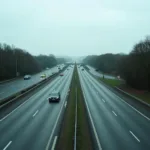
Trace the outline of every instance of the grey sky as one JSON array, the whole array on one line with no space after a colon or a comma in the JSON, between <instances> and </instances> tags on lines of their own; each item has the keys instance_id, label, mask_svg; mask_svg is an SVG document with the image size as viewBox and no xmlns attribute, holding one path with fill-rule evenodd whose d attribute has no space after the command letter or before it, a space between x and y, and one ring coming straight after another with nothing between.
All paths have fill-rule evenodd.
<instances>
[{"instance_id":1,"label":"grey sky","mask_svg":"<svg viewBox=\"0 0 150 150\"><path fill-rule=\"evenodd\" d=\"M34 55L41 54L67 55L73 56L108 53L108 52L117 53L121 52L128 53L132 48L135 43L143 39L145 36L150 34L150 1L148 0L78 0L27 0L23 1L19 0L0 0L0 42L4 42L8 44L13 44L17 47L25 49Z\"/></svg>"}]
</instances>

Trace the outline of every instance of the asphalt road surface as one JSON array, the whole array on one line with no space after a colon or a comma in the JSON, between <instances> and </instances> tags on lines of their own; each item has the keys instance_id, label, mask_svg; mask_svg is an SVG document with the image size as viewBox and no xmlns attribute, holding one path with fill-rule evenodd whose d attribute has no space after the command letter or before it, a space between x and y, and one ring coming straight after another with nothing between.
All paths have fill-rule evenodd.
<instances>
[{"instance_id":1,"label":"asphalt road surface","mask_svg":"<svg viewBox=\"0 0 150 150\"><path fill-rule=\"evenodd\" d=\"M142 109L138 110L126 102L124 101L123 97L119 97L91 76L86 70L82 71L81 68L78 68L79 75L81 83L82 88L84 93L85 99L86 104L88 108L88 111L90 115L89 119L91 123L91 130L93 130L93 132L95 139L95 144L97 148L97 149L110 150L150 150L150 109L147 109L143 110L142 106L138 107Z\"/></svg>"},{"instance_id":2,"label":"asphalt road surface","mask_svg":"<svg viewBox=\"0 0 150 150\"><path fill-rule=\"evenodd\" d=\"M97 71L94 70L96 69L88 65L87 66L90 70L89 71L94 75L98 77L103 77L103 74ZM116 79L116 77L104 74L104 77L110 79Z\"/></svg>"},{"instance_id":3,"label":"asphalt road surface","mask_svg":"<svg viewBox=\"0 0 150 150\"><path fill-rule=\"evenodd\" d=\"M25 79L23 77L9 82L0 84L0 100L18 92L21 90L22 90L35 84L41 81L42 80L43 80L40 76L40 75L45 74L47 75L47 77L51 75L52 75L52 73L58 72L58 67L54 67L48 70L46 70L37 74L31 76L31 79L27 80L23 80ZM62 64L61 67L62 68L63 68Z\"/></svg>"},{"instance_id":4,"label":"asphalt road surface","mask_svg":"<svg viewBox=\"0 0 150 150\"><path fill-rule=\"evenodd\" d=\"M61 119L63 115L62 115L66 105L66 98L68 94L70 84L73 73L73 68L69 67L69 70L65 70L64 72L64 76L60 76L56 77L53 81L42 89L33 95L19 106L18 107L14 109L12 105L5 111L4 107L3 110L0 109L0 150L47 150L52 148L54 140L57 135L57 129L60 124L58 123ZM61 93L61 101L58 103L49 103L47 99L49 95L53 90L59 90ZM6 115L6 113L9 109L9 111Z\"/></svg>"}]
</instances>

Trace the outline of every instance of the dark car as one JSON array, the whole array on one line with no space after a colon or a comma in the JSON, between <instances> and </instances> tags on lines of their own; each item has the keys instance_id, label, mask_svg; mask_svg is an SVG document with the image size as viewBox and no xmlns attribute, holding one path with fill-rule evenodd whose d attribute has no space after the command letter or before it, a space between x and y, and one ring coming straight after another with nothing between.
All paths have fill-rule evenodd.
<instances>
[{"instance_id":1,"label":"dark car","mask_svg":"<svg viewBox=\"0 0 150 150\"><path fill-rule=\"evenodd\" d=\"M59 102L60 100L60 92L55 91L51 93L48 98L50 104L51 101L52 102Z\"/></svg>"},{"instance_id":2,"label":"dark car","mask_svg":"<svg viewBox=\"0 0 150 150\"><path fill-rule=\"evenodd\" d=\"M84 71L84 69L81 70Z\"/></svg>"}]
</instances>

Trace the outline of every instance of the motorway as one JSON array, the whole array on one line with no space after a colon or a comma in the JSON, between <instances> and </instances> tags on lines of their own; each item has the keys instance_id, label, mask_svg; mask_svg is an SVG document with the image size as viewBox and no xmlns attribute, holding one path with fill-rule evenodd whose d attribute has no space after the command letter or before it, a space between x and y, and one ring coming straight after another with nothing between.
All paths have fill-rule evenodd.
<instances>
[{"instance_id":1,"label":"motorway","mask_svg":"<svg viewBox=\"0 0 150 150\"><path fill-rule=\"evenodd\" d=\"M69 70L65 70L64 72L64 76L59 76L52 80L51 83L46 86L34 94L29 98L22 98L27 100L22 102L23 103L15 108L14 109L13 104L12 104L6 108L0 109L0 150L46 150L51 149L52 145L53 145L54 137L57 136L60 124L59 123L62 117L67 103L66 102L66 98L68 94L69 88L71 81L73 73L73 68L69 67ZM57 90L61 92L61 101L58 103L50 103L49 105L48 99L47 101L49 95L53 90ZM22 99L18 100L22 101Z\"/></svg>"},{"instance_id":2,"label":"motorway","mask_svg":"<svg viewBox=\"0 0 150 150\"><path fill-rule=\"evenodd\" d=\"M103 74L98 71L95 71L95 68L92 67L88 65L86 66L90 69L89 72L98 77L101 77L102 79L103 75ZM104 74L104 77L110 79L116 79L116 77Z\"/></svg>"},{"instance_id":3,"label":"motorway","mask_svg":"<svg viewBox=\"0 0 150 150\"><path fill-rule=\"evenodd\" d=\"M19 91L31 86L41 81L42 80L44 80L40 78L40 75L45 74L47 75L47 77L51 75L52 75L52 73L58 72L58 67L54 67L48 70L43 71L43 72L38 73L34 75L33 74L30 80L24 80L23 77L12 81L0 84L0 100L7 97L11 96L11 95L16 93L19 92ZM62 69L65 66L61 65L60 65Z\"/></svg>"},{"instance_id":4,"label":"motorway","mask_svg":"<svg viewBox=\"0 0 150 150\"><path fill-rule=\"evenodd\" d=\"M142 108L142 105L140 106L141 110L138 110L123 100L123 96L121 98L115 94L105 86L99 82L89 74L86 70L82 71L82 67L78 68L79 76L81 84L85 99L86 105L88 111L91 128L93 132L95 144L96 149L111 150L150 150L150 109L146 109Z\"/></svg>"}]
</instances>

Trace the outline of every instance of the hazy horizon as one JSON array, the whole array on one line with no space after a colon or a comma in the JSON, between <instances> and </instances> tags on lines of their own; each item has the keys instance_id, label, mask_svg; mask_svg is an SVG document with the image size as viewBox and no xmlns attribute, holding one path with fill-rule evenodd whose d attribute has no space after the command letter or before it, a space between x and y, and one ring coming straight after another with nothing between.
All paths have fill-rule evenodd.
<instances>
[{"instance_id":1,"label":"hazy horizon","mask_svg":"<svg viewBox=\"0 0 150 150\"><path fill-rule=\"evenodd\" d=\"M149 24L150 20L150 1L146 0L144 1L128 0L124 1L116 0L64 0L60 1L58 0L54 1L44 0L28 0L24 1L16 0L8 1L10 0L1 0L0 5L0 18L1 22L0 27L0 43L6 43L10 45L14 45L25 50L34 55L45 54L43 55L53 54L57 56L77 56L98 55L106 53L124 53L126 54L130 52L135 44L150 34L150 28Z\"/></svg>"}]
</instances>

